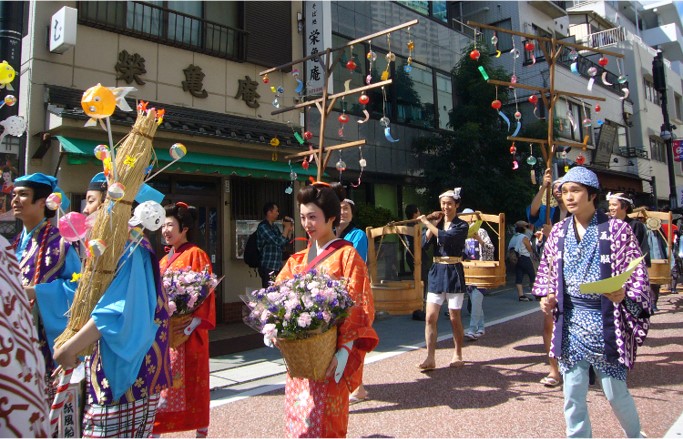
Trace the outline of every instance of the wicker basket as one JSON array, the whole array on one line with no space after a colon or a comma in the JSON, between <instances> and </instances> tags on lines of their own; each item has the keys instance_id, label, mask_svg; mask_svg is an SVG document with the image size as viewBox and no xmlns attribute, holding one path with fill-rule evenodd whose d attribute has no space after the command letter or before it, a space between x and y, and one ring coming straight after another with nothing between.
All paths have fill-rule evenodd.
<instances>
[{"instance_id":1,"label":"wicker basket","mask_svg":"<svg viewBox=\"0 0 683 439\"><path fill-rule=\"evenodd\" d=\"M304 378L316 381L321 381L325 379L325 373L336 351L337 333L337 327L335 326L324 333L304 339L278 339L277 344L283 356L290 376L297 378Z\"/></svg>"},{"instance_id":2,"label":"wicker basket","mask_svg":"<svg viewBox=\"0 0 683 439\"><path fill-rule=\"evenodd\" d=\"M193 318L191 313L186 315L176 316L172 316L169 321L169 329L170 339L169 346L174 349L177 348L188 340L190 336L180 331L188 326Z\"/></svg>"}]
</instances>

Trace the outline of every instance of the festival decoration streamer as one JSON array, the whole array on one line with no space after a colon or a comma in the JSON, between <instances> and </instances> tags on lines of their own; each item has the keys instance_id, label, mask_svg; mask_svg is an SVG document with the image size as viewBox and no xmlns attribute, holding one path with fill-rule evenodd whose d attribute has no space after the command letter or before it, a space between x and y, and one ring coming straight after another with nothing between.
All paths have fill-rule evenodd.
<instances>
[{"instance_id":1,"label":"festival decoration streamer","mask_svg":"<svg viewBox=\"0 0 683 439\"><path fill-rule=\"evenodd\" d=\"M367 163L363 156L362 152L362 148L363 147L359 146L359 157L360 155L359 161L360 171L357 183L350 183L352 187L356 188L360 186L361 184L361 180L363 173L364 169L367 165Z\"/></svg>"},{"instance_id":2,"label":"festival decoration streamer","mask_svg":"<svg viewBox=\"0 0 683 439\"><path fill-rule=\"evenodd\" d=\"M366 85L370 85L372 82L372 75L371 73L373 68L373 64L376 60L377 59L377 55L372 49L372 42L370 39L368 42L369 46L369 50L366 56L366 60L367 59L369 63L369 67L367 77L366 75L365 81Z\"/></svg>"},{"instance_id":3,"label":"festival decoration streamer","mask_svg":"<svg viewBox=\"0 0 683 439\"><path fill-rule=\"evenodd\" d=\"M485 66L478 66L478 70L479 70L484 80L487 81L489 80L489 76L486 71L484 67Z\"/></svg>"},{"instance_id":4,"label":"festival decoration streamer","mask_svg":"<svg viewBox=\"0 0 683 439\"><path fill-rule=\"evenodd\" d=\"M594 66L592 66L588 68L587 72L590 77L590 78L587 85L587 90L592 92L592 88L595 81L595 77L597 74L597 68Z\"/></svg>"},{"instance_id":5,"label":"festival decoration streamer","mask_svg":"<svg viewBox=\"0 0 683 439\"><path fill-rule=\"evenodd\" d=\"M529 144L530 148L530 154L526 161L528 165L532 167L536 165L537 161L533 154L533 144L531 143Z\"/></svg>"},{"instance_id":6,"label":"festival decoration streamer","mask_svg":"<svg viewBox=\"0 0 683 439\"><path fill-rule=\"evenodd\" d=\"M406 74L410 74L412 70L412 66L413 58L412 59L413 51L415 46L414 42L411 37L411 29L409 26L407 30L408 32L408 41L406 44L408 51L408 56L407 61L404 67L404 70Z\"/></svg>"},{"instance_id":7,"label":"festival decoration streamer","mask_svg":"<svg viewBox=\"0 0 683 439\"><path fill-rule=\"evenodd\" d=\"M537 115L538 105L538 97L535 95L530 95L528 98L529 103L531 103L534 107L533 111L533 115L538 119L540 119L541 118Z\"/></svg>"},{"instance_id":8,"label":"festival decoration streamer","mask_svg":"<svg viewBox=\"0 0 683 439\"><path fill-rule=\"evenodd\" d=\"M517 48L516 49L514 36L511 37L512 44L512 48L510 51L511 56L512 54L513 62L513 72L510 81L513 84L517 83L516 68L516 60L520 57L520 53L518 49Z\"/></svg>"},{"instance_id":9,"label":"festival decoration streamer","mask_svg":"<svg viewBox=\"0 0 683 439\"><path fill-rule=\"evenodd\" d=\"M296 180L298 176L296 172L294 170L292 166L291 160L289 160L288 163L290 170L290 175L289 173L290 179L290 183L286 189L285 188L285 193L289 195L293 194L293 189L294 183Z\"/></svg>"},{"instance_id":10,"label":"festival decoration streamer","mask_svg":"<svg viewBox=\"0 0 683 439\"><path fill-rule=\"evenodd\" d=\"M346 169L346 163L343 161L342 156L342 152L340 149L338 152L338 160L335 165L335 167L339 173L339 180L341 183L343 173Z\"/></svg>"},{"instance_id":11,"label":"festival decoration streamer","mask_svg":"<svg viewBox=\"0 0 683 439\"><path fill-rule=\"evenodd\" d=\"M521 121L522 115L520 111L519 112L517 94L516 88L514 89L513 90L513 94L515 102L515 107L516 111L515 111L514 115L516 122L516 126L515 130L511 136L516 137L519 132L521 128Z\"/></svg>"},{"instance_id":12,"label":"festival decoration streamer","mask_svg":"<svg viewBox=\"0 0 683 439\"><path fill-rule=\"evenodd\" d=\"M395 54L391 50L391 35L389 32L387 35L387 41L388 51L385 57L387 64L385 69L381 75L381 80L384 81L388 80L390 75L390 70L391 62L395 61Z\"/></svg>"},{"instance_id":13,"label":"festival decoration streamer","mask_svg":"<svg viewBox=\"0 0 683 439\"><path fill-rule=\"evenodd\" d=\"M535 46L534 42L530 40L525 43L525 49L528 53L532 60L531 65L533 65L536 63L535 50Z\"/></svg>"},{"instance_id":14,"label":"festival decoration streamer","mask_svg":"<svg viewBox=\"0 0 683 439\"><path fill-rule=\"evenodd\" d=\"M580 74L578 70L578 65L577 61L579 56L575 49L572 48L568 56L571 61L570 68L571 72L577 75L581 75Z\"/></svg>"},{"instance_id":15,"label":"festival decoration streamer","mask_svg":"<svg viewBox=\"0 0 683 439\"><path fill-rule=\"evenodd\" d=\"M392 143L397 143L400 139L394 139L391 134L390 127L390 119L386 115L386 104L387 100L385 87L381 87L383 96L383 116L380 120L380 125L384 127L384 133L386 140Z\"/></svg>"},{"instance_id":16,"label":"festival decoration streamer","mask_svg":"<svg viewBox=\"0 0 683 439\"><path fill-rule=\"evenodd\" d=\"M367 109L367 104L368 104L370 100L368 96L363 92L359 97L358 100L359 102L363 107L362 113L365 115L364 119L359 119L356 123L362 124L368 121L370 117L370 115Z\"/></svg>"}]
</instances>

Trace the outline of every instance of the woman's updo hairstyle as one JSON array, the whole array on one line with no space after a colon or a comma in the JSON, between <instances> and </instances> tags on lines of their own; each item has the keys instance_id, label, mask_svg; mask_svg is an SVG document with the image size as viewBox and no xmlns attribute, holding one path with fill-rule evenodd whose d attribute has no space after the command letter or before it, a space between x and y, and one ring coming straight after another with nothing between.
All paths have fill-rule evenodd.
<instances>
[{"instance_id":1,"label":"woman's updo hairstyle","mask_svg":"<svg viewBox=\"0 0 683 439\"><path fill-rule=\"evenodd\" d=\"M197 209L193 206L189 206L183 202L178 202L174 204L165 206L166 217L173 217L178 221L180 230L179 231L186 227L188 228L187 237L188 241L194 242L194 234L197 217Z\"/></svg>"},{"instance_id":2,"label":"woman's updo hairstyle","mask_svg":"<svg viewBox=\"0 0 683 439\"><path fill-rule=\"evenodd\" d=\"M301 204L307 204L312 203L322 210L326 221L330 218L334 217L333 227L339 226L341 211L341 200L337 192L332 188L330 184L322 182L317 182L304 187L297 193L297 201Z\"/></svg>"}]
</instances>

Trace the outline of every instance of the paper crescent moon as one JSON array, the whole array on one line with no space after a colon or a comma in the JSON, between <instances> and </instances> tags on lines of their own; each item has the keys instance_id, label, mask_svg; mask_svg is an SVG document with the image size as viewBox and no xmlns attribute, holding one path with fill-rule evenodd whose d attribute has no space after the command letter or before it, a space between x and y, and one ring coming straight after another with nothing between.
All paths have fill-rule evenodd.
<instances>
[{"instance_id":1,"label":"paper crescent moon","mask_svg":"<svg viewBox=\"0 0 683 439\"><path fill-rule=\"evenodd\" d=\"M344 82L344 89L346 92L350 91L350 85L351 79L349 79Z\"/></svg>"},{"instance_id":2,"label":"paper crescent moon","mask_svg":"<svg viewBox=\"0 0 683 439\"><path fill-rule=\"evenodd\" d=\"M499 58L501 56L502 52L500 50L496 50L496 56L494 57Z\"/></svg>"},{"instance_id":3,"label":"paper crescent moon","mask_svg":"<svg viewBox=\"0 0 683 439\"><path fill-rule=\"evenodd\" d=\"M619 99L624 100L628 98L630 93L630 90L627 88L622 88L622 92L624 93L624 96Z\"/></svg>"},{"instance_id":4,"label":"paper crescent moon","mask_svg":"<svg viewBox=\"0 0 683 439\"><path fill-rule=\"evenodd\" d=\"M295 90L295 91L297 94L301 94L303 90L304 86L304 82L297 78L296 80L298 85L297 86Z\"/></svg>"},{"instance_id":5,"label":"paper crescent moon","mask_svg":"<svg viewBox=\"0 0 683 439\"><path fill-rule=\"evenodd\" d=\"M398 139L394 139L391 134L390 129L390 127L386 127L384 130L385 137L389 142L394 143L398 142L400 140Z\"/></svg>"},{"instance_id":6,"label":"paper crescent moon","mask_svg":"<svg viewBox=\"0 0 683 439\"><path fill-rule=\"evenodd\" d=\"M602 75L602 81L604 85L610 86L614 84L608 82L606 78L608 72L606 70Z\"/></svg>"},{"instance_id":7,"label":"paper crescent moon","mask_svg":"<svg viewBox=\"0 0 683 439\"><path fill-rule=\"evenodd\" d=\"M358 120L358 123L361 124L362 124L368 121L370 117L369 112L365 109L364 108L363 113L365 116L365 118L361 120Z\"/></svg>"},{"instance_id":8,"label":"paper crescent moon","mask_svg":"<svg viewBox=\"0 0 683 439\"><path fill-rule=\"evenodd\" d=\"M521 128L521 121L518 120L517 123L516 128L512 135L512 137L516 137L519 132Z\"/></svg>"}]
</instances>

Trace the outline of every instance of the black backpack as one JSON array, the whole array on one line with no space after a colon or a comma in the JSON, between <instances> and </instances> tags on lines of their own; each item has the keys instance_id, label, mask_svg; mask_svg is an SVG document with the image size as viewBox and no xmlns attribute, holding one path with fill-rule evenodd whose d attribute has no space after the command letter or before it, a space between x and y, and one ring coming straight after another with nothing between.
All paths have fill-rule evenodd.
<instances>
[{"instance_id":1,"label":"black backpack","mask_svg":"<svg viewBox=\"0 0 683 439\"><path fill-rule=\"evenodd\" d=\"M257 239L258 227L248 238L246 242L243 256L244 258L244 262L251 268L259 269L260 265L260 261L261 257L258 247L257 243Z\"/></svg>"}]
</instances>

